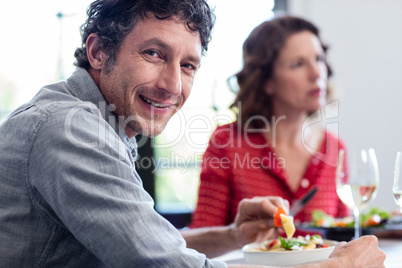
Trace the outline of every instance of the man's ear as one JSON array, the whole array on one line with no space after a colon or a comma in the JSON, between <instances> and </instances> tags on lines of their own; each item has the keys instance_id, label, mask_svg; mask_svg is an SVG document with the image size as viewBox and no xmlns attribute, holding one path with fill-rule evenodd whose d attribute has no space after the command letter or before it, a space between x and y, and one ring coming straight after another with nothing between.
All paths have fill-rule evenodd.
<instances>
[{"instance_id":1,"label":"man's ear","mask_svg":"<svg viewBox=\"0 0 402 268\"><path fill-rule=\"evenodd\" d=\"M100 42L98 35L94 33L93 33L88 36L86 43L86 47L88 60L91 66L94 70L101 70L105 60L105 56L101 49L100 44L101 40Z\"/></svg>"}]
</instances>

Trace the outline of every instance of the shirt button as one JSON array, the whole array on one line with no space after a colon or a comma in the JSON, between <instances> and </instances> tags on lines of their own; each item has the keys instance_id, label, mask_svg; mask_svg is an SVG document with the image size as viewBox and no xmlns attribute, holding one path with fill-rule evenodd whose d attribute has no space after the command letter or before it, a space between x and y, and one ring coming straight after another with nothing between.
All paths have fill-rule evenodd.
<instances>
[{"instance_id":1,"label":"shirt button","mask_svg":"<svg viewBox=\"0 0 402 268\"><path fill-rule=\"evenodd\" d=\"M302 179L300 185L301 183L301 187L306 188L308 188L310 185L310 183L308 179L306 178L304 178Z\"/></svg>"}]
</instances>

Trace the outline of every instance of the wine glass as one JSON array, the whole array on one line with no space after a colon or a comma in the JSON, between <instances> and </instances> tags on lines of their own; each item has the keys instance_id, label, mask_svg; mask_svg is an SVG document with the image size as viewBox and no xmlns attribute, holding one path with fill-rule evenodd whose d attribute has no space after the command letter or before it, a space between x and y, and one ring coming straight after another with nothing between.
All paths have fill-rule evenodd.
<instances>
[{"instance_id":1,"label":"wine glass","mask_svg":"<svg viewBox=\"0 0 402 268\"><path fill-rule=\"evenodd\" d=\"M394 199L401 212L402 212L402 152L397 152L396 160L395 163L394 176L394 180L393 189Z\"/></svg>"},{"instance_id":2,"label":"wine glass","mask_svg":"<svg viewBox=\"0 0 402 268\"><path fill-rule=\"evenodd\" d=\"M355 223L354 224L354 239L361 237L360 216L361 210L367 206L369 202L375 199L379 186L379 174L377 161L374 149L371 148L367 150L353 150L348 153L346 162L344 162L344 152L341 148L339 152L339 158L336 181L336 187L338 196L343 203L349 208L353 210ZM344 169L345 164L348 164L349 170Z\"/></svg>"}]
</instances>

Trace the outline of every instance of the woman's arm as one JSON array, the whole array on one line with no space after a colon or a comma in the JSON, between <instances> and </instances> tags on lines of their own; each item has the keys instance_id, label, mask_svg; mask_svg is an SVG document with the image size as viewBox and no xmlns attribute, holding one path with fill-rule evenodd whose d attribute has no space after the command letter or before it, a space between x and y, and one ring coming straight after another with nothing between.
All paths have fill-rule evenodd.
<instances>
[{"instance_id":1,"label":"woman's arm","mask_svg":"<svg viewBox=\"0 0 402 268\"><path fill-rule=\"evenodd\" d=\"M273 236L276 230L273 223L273 216L279 206L288 208L289 204L287 201L279 197L257 197L250 199L245 199L240 202L237 215L234 223L226 226L209 227L184 230L180 231L187 243L187 247L192 248L200 252L205 254L210 258L218 256L241 247L246 244L257 240L261 241Z\"/></svg>"}]
</instances>

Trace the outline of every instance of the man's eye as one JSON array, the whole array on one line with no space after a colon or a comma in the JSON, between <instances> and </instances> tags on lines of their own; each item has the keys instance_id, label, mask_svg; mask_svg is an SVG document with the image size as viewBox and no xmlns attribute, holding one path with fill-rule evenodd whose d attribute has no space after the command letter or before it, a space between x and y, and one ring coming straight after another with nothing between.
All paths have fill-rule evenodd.
<instances>
[{"instance_id":1,"label":"man's eye","mask_svg":"<svg viewBox=\"0 0 402 268\"><path fill-rule=\"evenodd\" d=\"M145 51L145 53L153 57L157 57L158 55L159 54L155 51L151 50L147 51Z\"/></svg>"},{"instance_id":2,"label":"man's eye","mask_svg":"<svg viewBox=\"0 0 402 268\"><path fill-rule=\"evenodd\" d=\"M194 66L190 64L183 64L182 67L193 70L196 70L195 66Z\"/></svg>"},{"instance_id":3,"label":"man's eye","mask_svg":"<svg viewBox=\"0 0 402 268\"><path fill-rule=\"evenodd\" d=\"M193 76L195 76L195 73L196 75L198 68L191 64L182 64L181 67L184 68L184 71L189 74Z\"/></svg>"}]
</instances>

